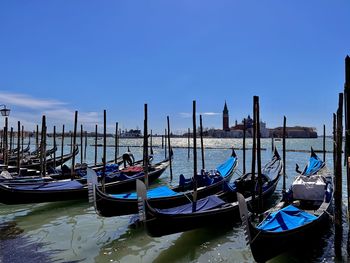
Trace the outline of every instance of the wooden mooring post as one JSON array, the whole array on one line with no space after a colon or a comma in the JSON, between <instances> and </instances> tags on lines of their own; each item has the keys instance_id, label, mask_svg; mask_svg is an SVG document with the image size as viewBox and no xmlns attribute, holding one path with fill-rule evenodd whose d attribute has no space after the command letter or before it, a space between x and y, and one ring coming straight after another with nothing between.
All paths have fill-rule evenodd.
<instances>
[{"instance_id":1,"label":"wooden mooring post","mask_svg":"<svg viewBox=\"0 0 350 263\"><path fill-rule=\"evenodd\" d=\"M350 167L349 163L350 151L350 57L346 55L345 62L345 76L344 93L344 97L345 119L345 161L346 165L347 183L347 199L348 215L350 212Z\"/></svg>"},{"instance_id":2,"label":"wooden mooring post","mask_svg":"<svg viewBox=\"0 0 350 263\"><path fill-rule=\"evenodd\" d=\"M65 125L63 123L62 130L62 134L61 149L61 171L63 166L63 162L64 146L65 130Z\"/></svg>"},{"instance_id":3,"label":"wooden mooring post","mask_svg":"<svg viewBox=\"0 0 350 263\"><path fill-rule=\"evenodd\" d=\"M258 208L260 216L259 220L262 221L262 217L263 215L261 213L263 209L263 200L262 195L263 191L262 178L262 174L261 155L261 143L260 136L261 138L260 129L260 113L259 98L258 96L254 96L255 110L256 120L255 118L256 126L256 131L257 151L257 163L258 183L258 190L259 188L258 195L259 197Z\"/></svg>"},{"instance_id":4,"label":"wooden mooring post","mask_svg":"<svg viewBox=\"0 0 350 263\"><path fill-rule=\"evenodd\" d=\"M41 146L40 152L41 159L41 175L44 176L46 175L46 117L44 114L42 117L42 121L41 138ZM22 146L23 144L23 132L24 128L22 125Z\"/></svg>"},{"instance_id":5,"label":"wooden mooring post","mask_svg":"<svg viewBox=\"0 0 350 263\"><path fill-rule=\"evenodd\" d=\"M13 127L11 127L10 130L10 140L9 149L10 153L12 153L13 147L13 141L14 143L13 136L14 133L13 132Z\"/></svg>"},{"instance_id":6,"label":"wooden mooring post","mask_svg":"<svg viewBox=\"0 0 350 263\"><path fill-rule=\"evenodd\" d=\"M242 159L243 163L243 174L247 173L246 172L246 120L244 117L243 124L243 161Z\"/></svg>"},{"instance_id":7,"label":"wooden mooring post","mask_svg":"<svg viewBox=\"0 0 350 263\"><path fill-rule=\"evenodd\" d=\"M346 168L347 180L347 202L348 214L349 216L350 210L350 162L349 164L350 158L350 104L350 57L346 55L345 62L345 75L344 94L345 116L345 153L344 155ZM350 228L348 231L347 250L349 256L350 250Z\"/></svg>"},{"instance_id":8,"label":"wooden mooring post","mask_svg":"<svg viewBox=\"0 0 350 263\"><path fill-rule=\"evenodd\" d=\"M80 164L84 163L83 162L83 126L81 123L80 136Z\"/></svg>"},{"instance_id":9,"label":"wooden mooring post","mask_svg":"<svg viewBox=\"0 0 350 263\"><path fill-rule=\"evenodd\" d=\"M335 167L335 189L334 191L335 209L335 255L340 258L342 254L341 252L342 234L342 142L343 128L342 124L343 112L343 95L341 92L339 95L339 101L337 113L336 126L336 154L335 158L336 162Z\"/></svg>"},{"instance_id":10,"label":"wooden mooring post","mask_svg":"<svg viewBox=\"0 0 350 263\"><path fill-rule=\"evenodd\" d=\"M56 167L56 147L57 149L56 140L56 126L54 126L53 129L53 146L55 150L53 153L53 159L54 157L53 166L54 170Z\"/></svg>"},{"instance_id":11,"label":"wooden mooring post","mask_svg":"<svg viewBox=\"0 0 350 263\"><path fill-rule=\"evenodd\" d=\"M87 131L84 131L85 142L84 147L84 162L86 162L87 154L88 137Z\"/></svg>"},{"instance_id":12,"label":"wooden mooring post","mask_svg":"<svg viewBox=\"0 0 350 263\"><path fill-rule=\"evenodd\" d=\"M168 136L168 150L170 171L170 180L174 179L173 178L172 163L172 155L171 151L172 151L171 147L170 134L171 136L170 129L170 123L169 116L167 116L167 120Z\"/></svg>"},{"instance_id":13,"label":"wooden mooring post","mask_svg":"<svg viewBox=\"0 0 350 263\"><path fill-rule=\"evenodd\" d=\"M75 111L74 125L73 138L73 143L71 143L71 152L76 151L75 150L76 146L76 139L77 129L78 115L78 111ZM71 174L71 180L74 180L75 176L75 164L76 158L75 160L75 155L74 153L72 157ZM72 142L72 138L71 136L71 140ZM73 148L73 151L72 150Z\"/></svg>"},{"instance_id":14,"label":"wooden mooring post","mask_svg":"<svg viewBox=\"0 0 350 263\"><path fill-rule=\"evenodd\" d=\"M4 164L7 165L8 165L8 156L9 158L8 149L8 117L5 117L5 121L4 136L4 154L3 152L4 160Z\"/></svg>"},{"instance_id":15,"label":"wooden mooring post","mask_svg":"<svg viewBox=\"0 0 350 263\"><path fill-rule=\"evenodd\" d=\"M201 149L201 153L202 165L202 169L205 170L205 164L204 149L203 134L203 128L202 119L202 115L200 115L200 133Z\"/></svg>"},{"instance_id":16,"label":"wooden mooring post","mask_svg":"<svg viewBox=\"0 0 350 263\"><path fill-rule=\"evenodd\" d=\"M118 122L116 122L115 131L115 152L114 159L114 163L117 163L117 159L119 154L118 145Z\"/></svg>"},{"instance_id":17,"label":"wooden mooring post","mask_svg":"<svg viewBox=\"0 0 350 263\"><path fill-rule=\"evenodd\" d=\"M23 153L24 147L24 136L25 138L24 131L24 127L22 124L21 138L21 149Z\"/></svg>"},{"instance_id":18,"label":"wooden mooring post","mask_svg":"<svg viewBox=\"0 0 350 263\"><path fill-rule=\"evenodd\" d=\"M147 188L148 188L149 184L148 177L149 160L148 151L148 105L146 104L144 104L144 147L143 152L144 170L144 181Z\"/></svg>"},{"instance_id":19,"label":"wooden mooring post","mask_svg":"<svg viewBox=\"0 0 350 263\"><path fill-rule=\"evenodd\" d=\"M283 126L283 158L283 182L282 191L285 192L286 190L286 118L284 115Z\"/></svg>"},{"instance_id":20,"label":"wooden mooring post","mask_svg":"<svg viewBox=\"0 0 350 263\"><path fill-rule=\"evenodd\" d=\"M36 125L36 149L39 149L39 125Z\"/></svg>"},{"instance_id":21,"label":"wooden mooring post","mask_svg":"<svg viewBox=\"0 0 350 263\"><path fill-rule=\"evenodd\" d=\"M95 128L95 143L94 150L95 148L94 160L95 166L97 163L97 147L98 131L98 126L96 123Z\"/></svg>"},{"instance_id":22,"label":"wooden mooring post","mask_svg":"<svg viewBox=\"0 0 350 263\"><path fill-rule=\"evenodd\" d=\"M70 151L72 154L73 150L73 135L72 131L69 132L70 140Z\"/></svg>"},{"instance_id":23,"label":"wooden mooring post","mask_svg":"<svg viewBox=\"0 0 350 263\"><path fill-rule=\"evenodd\" d=\"M153 132L151 128L150 133L150 153L153 157Z\"/></svg>"},{"instance_id":24,"label":"wooden mooring post","mask_svg":"<svg viewBox=\"0 0 350 263\"><path fill-rule=\"evenodd\" d=\"M165 160L167 157L167 129L165 129L164 138L164 148Z\"/></svg>"},{"instance_id":25,"label":"wooden mooring post","mask_svg":"<svg viewBox=\"0 0 350 263\"><path fill-rule=\"evenodd\" d=\"M197 151L196 132L196 101L193 101L193 116L192 114L193 122L193 168L194 166L193 172L194 186L193 197L192 208L192 212L194 212L196 211L197 193L197 175L198 177L197 170Z\"/></svg>"},{"instance_id":26,"label":"wooden mooring post","mask_svg":"<svg viewBox=\"0 0 350 263\"><path fill-rule=\"evenodd\" d=\"M188 155L188 159L190 159L190 128L188 128L188 139L187 137L188 141L187 139L188 144L187 142Z\"/></svg>"},{"instance_id":27,"label":"wooden mooring post","mask_svg":"<svg viewBox=\"0 0 350 263\"><path fill-rule=\"evenodd\" d=\"M323 125L323 162L327 161L326 160L326 127L327 126Z\"/></svg>"},{"instance_id":28,"label":"wooden mooring post","mask_svg":"<svg viewBox=\"0 0 350 263\"><path fill-rule=\"evenodd\" d=\"M20 148L20 133L21 129L19 128L21 128L20 121L18 121L17 138L17 172L19 176L20 174L20 168L21 166L20 159L21 161L20 156L21 153Z\"/></svg>"},{"instance_id":29,"label":"wooden mooring post","mask_svg":"<svg viewBox=\"0 0 350 263\"><path fill-rule=\"evenodd\" d=\"M107 144L106 140L107 136L106 127L107 127L106 120L106 110L104 110L104 115L103 138L103 156L102 160L103 164L102 188L103 192L105 192L105 185L106 169L106 165L107 157L106 150Z\"/></svg>"},{"instance_id":30,"label":"wooden mooring post","mask_svg":"<svg viewBox=\"0 0 350 263\"><path fill-rule=\"evenodd\" d=\"M256 214L255 192L255 184L256 186L255 179L255 174L256 156L256 119L255 102L255 98L254 96L253 103L253 134L252 138L253 142L252 149L252 153L251 170L252 185L251 187L252 199L253 215L254 213Z\"/></svg>"},{"instance_id":31,"label":"wooden mooring post","mask_svg":"<svg viewBox=\"0 0 350 263\"><path fill-rule=\"evenodd\" d=\"M333 113L333 173L335 177L336 167L336 133L337 135L336 130L337 126L336 122L337 118L335 113Z\"/></svg>"},{"instance_id":32,"label":"wooden mooring post","mask_svg":"<svg viewBox=\"0 0 350 263\"><path fill-rule=\"evenodd\" d=\"M43 175L43 169L44 171L43 162L43 147L44 149L43 142L43 136L45 124L45 117L43 114L42 119L41 131L40 146L40 172L42 177Z\"/></svg>"}]
</instances>

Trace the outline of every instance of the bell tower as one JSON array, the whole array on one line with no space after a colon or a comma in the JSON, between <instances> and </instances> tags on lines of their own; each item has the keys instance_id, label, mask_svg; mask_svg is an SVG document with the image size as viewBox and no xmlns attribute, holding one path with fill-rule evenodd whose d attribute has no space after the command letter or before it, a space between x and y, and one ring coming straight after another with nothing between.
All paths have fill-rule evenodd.
<instances>
[{"instance_id":1,"label":"bell tower","mask_svg":"<svg viewBox=\"0 0 350 263\"><path fill-rule=\"evenodd\" d=\"M227 107L226 100L225 103L223 113L223 130L225 131L229 131L229 112Z\"/></svg>"}]
</instances>

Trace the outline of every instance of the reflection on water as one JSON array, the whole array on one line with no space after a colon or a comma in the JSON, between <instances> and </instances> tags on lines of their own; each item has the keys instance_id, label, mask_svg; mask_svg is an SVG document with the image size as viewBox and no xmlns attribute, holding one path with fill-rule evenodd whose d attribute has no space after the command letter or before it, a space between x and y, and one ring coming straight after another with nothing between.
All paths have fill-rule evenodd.
<instances>
[{"instance_id":1,"label":"reflection on water","mask_svg":"<svg viewBox=\"0 0 350 263\"><path fill-rule=\"evenodd\" d=\"M16 222L10 221L11 222L1 223L0 226L0 262L6 263L7 262L51 262L54 254L59 252L59 249L48 251L40 251L45 247L46 243L34 242L29 238L23 235L24 230L19 227Z\"/></svg>"},{"instance_id":2,"label":"reflection on water","mask_svg":"<svg viewBox=\"0 0 350 263\"><path fill-rule=\"evenodd\" d=\"M153 239L147 235L143 229L128 229L130 216L125 216L110 218L102 218L97 216L93 208L86 202L80 201L39 204L8 206L0 205L0 222L1 226L0 230L1 262L37 262L63 262L72 261L95 262L243 262L252 262L253 258L249 249L246 245L243 233L239 223L232 229L200 229ZM311 246L306 254L299 251L291 251L272 260L272 262L326 262L333 261L333 229L324 234L324 238ZM238 148L242 147L242 139L205 139L205 145L215 148L227 148L225 149L209 149L205 152L206 164L207 169L213 169L225 160L231 153L229 147L233 146ZM173 170L174 178L170 183L168 170L161 176L160 184L177 184L179 175L191 176L193 172L192 161L187 159L187 148L174 148ZM307 161L310 153L304 152L287 152L287 187L292 182L296 162L302 167ZM311 145L316 149L322 149L322 139L296 140L289 139L286 144L289 149L298 149L309 150ZM271 140L262 140L262 145L266 150L262 152L262 162L266 163L271 157ZM164 151L159 147L154 147L155 162L164 158ZM171 140L175 146L187 147L187 138ZM122 140L121 145L142 145L142 140ZM271 205L280 198L281 181L271 201ZM136 159L141 158L143 149L136 147L132 147ZM92 162L94 158L94 150L92 146L87 154L88 161ZM239 170L242 170L242 151L238 150ZM327 153L327 162L332 170L332 155ZM250 170L250 155L251 151L247 151L247 170ZM113 147L107 149L109 159L114 157ZM161 138L154 138L153 145L161 146ZM327 139L327 149L332 149L332 141ZM281 154L281 143L275 142ZM19 254L14 253L14 249L19 252L18 247L22 248ZM121 154L127 148L120 148ZM220 222L213 222L213 225L220 225ZM5 261L5 257L12 260ZM111 145L113 141L109 139ZM345 176L343 178L345 186ZM199 168L201 163L199 159Z\"/></svg>"}]
</instances>

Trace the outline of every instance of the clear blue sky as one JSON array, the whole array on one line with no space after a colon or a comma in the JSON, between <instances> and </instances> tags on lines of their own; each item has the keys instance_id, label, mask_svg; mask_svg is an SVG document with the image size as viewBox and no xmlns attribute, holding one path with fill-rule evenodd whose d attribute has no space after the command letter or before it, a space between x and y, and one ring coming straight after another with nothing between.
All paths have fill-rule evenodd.
<instances>
[{"instance_id":1,"label":"clear blue sky","mask_svg":"<svg viewBox=\"0 0 350 263\"><path fill-rule=\"evenodd\" d=\"M47 115L49 125L73 125L73 110L79 110L79 121L91 129L96 122L102 123L103 109L107 109L108 123L112 128L117 120L122 128L142 128L144 102L149 104L149 126L156 132L164 131L166 123L166 115L170 116L172 131L186 130L191 124L192 100L196 99L198 112L202 113L205 127L222 128L222 107L226 99L230 113L230 125L252 112L252 95L260 95L261 117L268 127L280 126L285 114L289 125L304 125L316 127L320 133L324 122L331 131L332 114L337 108L338 93L342 92L344 83L344 58L350 51L350 1L340 1L254 1L238 0L216 1L197 0L155 1L90 1L84 0L20 1L13 0L0 2L0 102L11 108L10 122L22 120L26 128L32 129L34 123L40 123L42 113Z\"/></svg>"}]
</instances>

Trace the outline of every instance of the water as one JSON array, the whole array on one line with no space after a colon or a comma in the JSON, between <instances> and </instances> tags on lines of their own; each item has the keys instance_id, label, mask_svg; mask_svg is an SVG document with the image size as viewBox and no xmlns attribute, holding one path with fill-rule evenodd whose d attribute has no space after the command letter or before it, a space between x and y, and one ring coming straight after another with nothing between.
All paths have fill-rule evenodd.
<instances>
[{"instance_id":1,"label":"water","mask_svg":"<svg viewBox=\"0 0 350 263\"><path fill-rule=\"evenodd\" d=\"M199 229L158 238L150 238L143 229L128 229L129 216L125 216L109 218L102 218L96 215L92 206L86 202L79 201L63 202L8 206L0 204L0 262L160 262L254 262L249 247L246 246L242 228L238 222L233 229ZM311 246L307 252L293 251L275 258L271 262L334 262L333 235L332 229L325 233L323 239ZM219 164L226 160L231 153L230 147L242 148L242 139L205 139L205 146L208 148L205 153L205 164L208 169L214 168ZM174 148L173 170L174 178L171 183L168 169L160 178L160 184L176 184L181 173L188 176L192 175L193 171L192 159L188 160L187 148ZM287 152L287 187L292 182L296 163L303 167L309 158L309 152ZM308 151L311 146L318 150L322 150L322 139L287 139L287 149ZM271 157L271 139L263 139L262 164L266 163ZM161 138L153 138L155 162L164 158L164 151L161 147ZM142 146L142 139L122 139L120 153L126 151L126 146ZM179 147L187 147L187 139L183 138L172 139L172 145ZM94 162L94 148L89 145L87 153L87 162ZM140 159L142 155L142 147L131 147L136 159ZM239 160L238 170L242 172L242 151L236 150ZM107 150L108 159L114 159L114 148L110 146ZM279 200L282 184L281 180L273 199ZM332 154L328 153L326 157L327 163L332 170ZM250 161L251 151L247 151L247 170L250 170ZM327 139L326 150L332 150L332 139ZM346 179L343 175L343 189L345 198L346 184ZM275 143L282 155L282 142ZM108 144L114 145L113 138L108 138ZM251 140L247 139L247 147L251 147ZM200 151L199 153L198 167L201 167ZM99 155L100 161L102 150L100 146ZM80 162L80 153L77 157L77 162ZM69 151L69 146L65 146L65 151ZM212 222L218 226L221 222ZM88 144L93 143L92 137Z\"/></svg>"}]
</instances>

